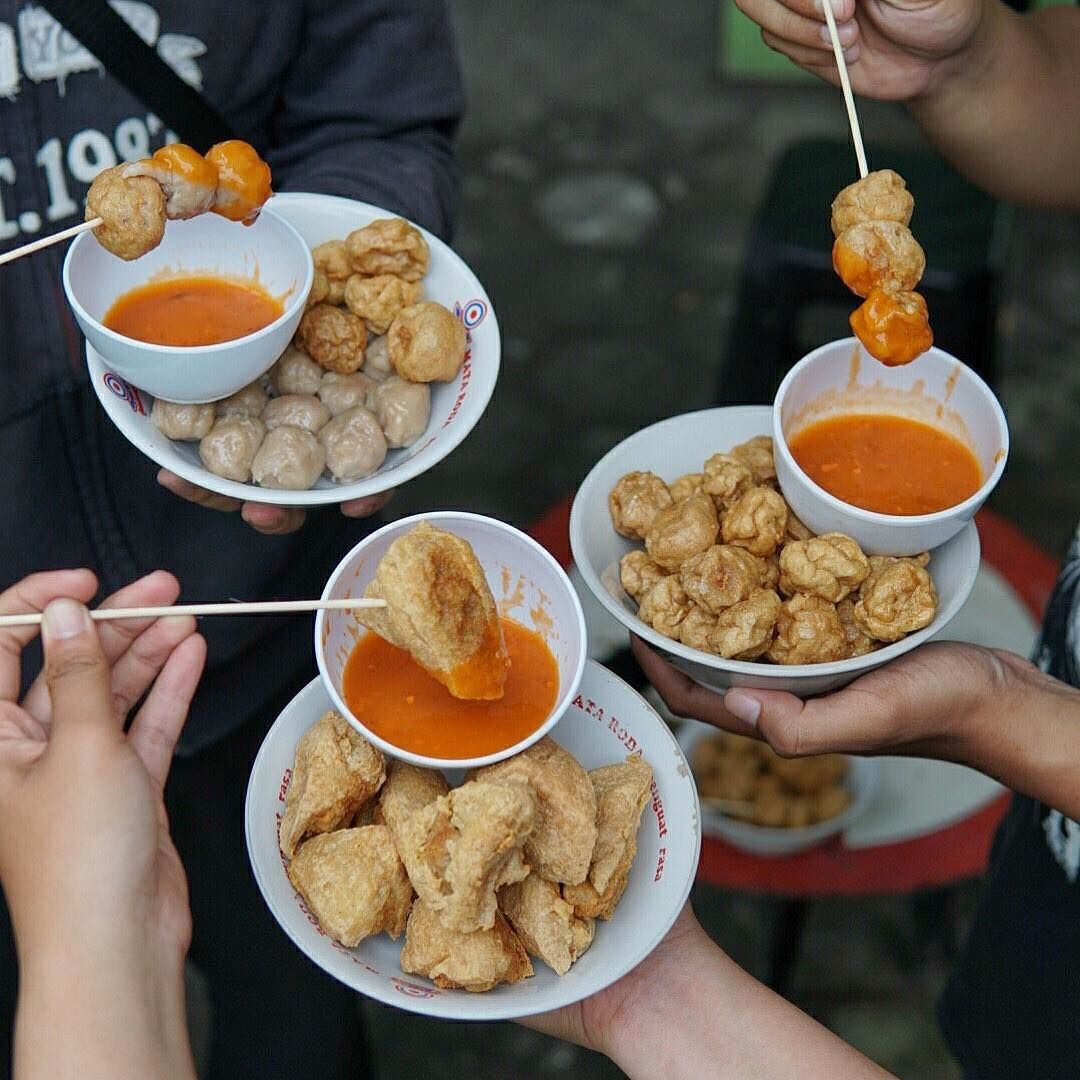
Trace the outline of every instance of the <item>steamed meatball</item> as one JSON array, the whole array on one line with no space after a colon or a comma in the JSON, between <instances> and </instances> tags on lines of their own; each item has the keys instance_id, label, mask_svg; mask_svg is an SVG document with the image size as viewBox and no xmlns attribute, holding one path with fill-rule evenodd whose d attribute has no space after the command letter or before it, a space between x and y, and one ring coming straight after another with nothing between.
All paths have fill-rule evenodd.
<instances>
[{"instance_id":1,"label":"steamed meatball","mask_svg":"<svg viewBox=\"0 0 1080 1080\"><path fill-rule=\"evenodd\" d=\"M651 559L645 551L635 550L624 555L620 562L620 581L627 594L636 602L640 603L642 596L654 584L668 574Z\"/></svg>"},{"instance_id":2,"label":"steamed meatball","mask_svg":"<svg viewBox=\"0 0 1080 1080\"><path fill-rule=\"evenodd\" d=\"M347 235L346 243L352 271L368 276L393 275L407 282L418 282L427 271L430 257L427 242L417 228L400 218L378 220Z\"/></svg>"},{"instance_id":3,"label":"steamed meatball","mask_svg":"<svg viewBox=\"0 0 1080 1080\"><path fill-rule=\"evenodd\" d=\"M242 483L250 481L252 463L266 433L265 427L260 419L243 416L230 416L218 418L212 429L199 443L199 453L204 466L211 472L219 476Z\"/></svg>"},{"instance_id":4,"label":"steamed meatball","mask_svg":"<svg viewBox=\"0 0 1080 1080\"><path fill-rule=\"evenodd\" d=\"M781 604L776 624L776 636L767 651L768 658L778 664L787 665L820 663L843 659L846 653L846 639L835 605L819 597L799 594Z\"/></svg>"},{"instance_id":5,"label":"steamed meatball","mask_svg":"<svg viewBox=\"0 0 1080 1080\"><path fill-rule=\"evenodd\" d=\"M168 402L161 399L155 399L152 409L151 418L156 427L169 439L187 441L196 441L207 435L213 426L215 418L215 404L183 404Z\"/></svg>"},{"instance_id":6,"label":"steamed meatball","mask_svg":"<svg viewBox=\"0 0 1080 1080\"><path fill-rule=\"evenodd\" d=\"M345 281L344 303L352 313L365 321L369 333L376 335L385 335L396 315L404 308L419 303L423 290L418 282L407 282L400 278L387 274L370 277L354 274Z\"/></svg>"},{"instance_id":7,"label":"steamed meatball","mask_svg":"<svg viewBox=\"0 0 1080 1080\"><path fill-rule=\"evenodd\" d=\"M714 615L748 598L759 586L761 578L760 561L743 549L727 545L714 545L707 550L684 561L679 572L680 581L689 596L700 606Z\"/></svg>"},{"instance_id":8,"label":"steamed meatball","mask_svg":"<svg viewBox=\"0 0 1080 1080\"><path fill-rule=\"evenodd\" d=\"M719 530L719 522L712 499L704 494L692 496L680 503L658 511L646 535L646 549L650 557L663 568L674 574L688 558L706 550L715 543Z\"/></svg>"},{"instance_id":9,"label":"steamed meatball","mask_svg":"<svg viewBox=\"0 0 1080 1080\"><path fill-rule=\"evenodd\" d=\"M716 453L706 460L703 467L704 477L702 487L705 493L711 496L718 510L722 512L754 486L754 479L750 469L744 462L730 454Z\"/></svg>"},{"instance_id":10,"label":"steamed meatball","mask_svg":"<svg viewBox=\"0 0 1080 1080\"><path fill-rule=\"evenodd\" d=\"M348 375L327 372L318 389L318 396L332 417L359 406L370 409L373 404L374 393L378 384L364 373L358 372Z\"/></svg>"},{"instance_id":11,"label":"steamed meatball","mask_svg":"<svg viewBox=\"0 0 1080 1080\"><path fill-rule=\"evenodd\" d=\"M654 473L646 471L635 471L622 476L608 495L609 510L614 528L622 535L632 539L644 539L657 514L673 504L672 497L664 481Z\"/></svg>"},{"instance_id":12,"label":"steamed meatball","mask_svg":"<svg viewBox=\"0 0 1080 1080\"><path fill-rule=\"evenodd\" d=\"M342 240L330 240L314 247L312 251L312 257L315 269L324 275L328 282L345 282L353 272L346 243Z\"/></svg>"},{"instance_id":13,"label":"steamed meatball","mask_svg":"<svg viewBox=\"0 0 1080 1080\"><path fill-rule=\"evenodd\" d=\"M845 646L845 659L860 657L874 651L879 647L879 643L867 635L859 626L854 617L854 600L849 597L837 603L836 608L844 636Z\"/></svg>"},{"instance_id":14,"label":"steamed meatball","mask_svg":"<svg viewBox=\"0 0 1080 1080\"><path fill-rule=\"evenodd\" d=\"M751 470L755 485L763 485L773 482L776 478L773 441L770 436L761 435L752 438L732 448L729 454L743 462Z\"/></svg>"},{"instance_id":15,"label":"steamed meatball","mask_svg":"<svg viewBox=\"0 0 1080 1080\"><path fill-rule=\"evenodd\" d=\"M769 648L781 606L780 597L772 590L757 589L746 599L722 611L718 617L709 639L711 650L720 656L729 659L750 660L758 658Z\"/></svg>"},{"instance_id":16,"label":"steamed meatball","mask_svg":"<svg viewBox=\"0 0 1080 1080\"><path fill-rule=\"evenodd\" d=\"M358 370L363 366L367 334L363 321L350 313L325 303L313 305L302 317L295 343L326 370L347 375Z\"/></svg>"},{"instance_id":17,"label":"steamed meatball","mask_svg":"<svg viewBox=\"0 0 1080 1080\"><path fill-rule=\"evenodd\" d=\"M386 335L371 337L365 350L365 373L378 380L389 376L393 371L389 355L389 343Z\"/></svg>"},{"instance_id":18,"label":"steamed meatball","mask_svg":"<svg viewBox=\"0 0 1080 1080\"><path fill-rule=\"evenodd\" d=\"M723 543L743 547L755 556L764 557L771 555L784 540L787 521L787 506L782 497L770 487L754 487L735 502L728 510L723 519Z\"/></svg>"},{"instance_id":19,"label":"steamed meatball","mask_svg":"<svg viewBox=\"0 0 1080 1080\"><path fill-rule=\"evenodd\" d=\"M831 221L834 238L854 225L872 221L892 221L907 226L910 221L914 206L914 199L907 189L904 179L891 169L870 172L866 176L842 189L833 202Z\"/></svg>"},{"instance_id":20,"label":"steamed meatball","mask_svg":"<svg viewBox=\"0 0 1080 1080\"><path fill-rule=\"evenodd\" d=\"M805 541L796 541L786 544L779 557L781 591L788 596L798 593L815 595L834 603L839 602L860 586L870 572L870 564L856 541L842 533L828 533Z\"/></svg>"},{"instance_id":21,"label":"steamed meatball","mask_svg":"<svg viewBox=\"0 0 1080 1080\"><path fill-rule=\"evenodd\" d=\"M873 221L852 226L837 237L833 247L833 264L836 272L849 288L859 296L866 297L875 286L889 292L912 290L919 281L925 268L925 254L906 225L890 221Z\"/></svg>"},{"instance_id":22,"label":"steamed meatball","mask_svg":"<svg viewBox=\"0 0 1080 1080\"><path fill-rule=\"evenodd\" d=\"M252 463L251 470L254 481L262 487L287 490L306 490L312 487L322 473L326 459L324 448L310 431L287 425L281 425L268 432Z\"/></svg>"},{"instance_id":23,"label":"steamed meatball","mask_svg":"<svg viewBox=\"0 0 1080 1080\"><path fill-rule=\"evenodd\" d=\"M883 642L892 642L926 626L933 620L937 609L937 596L935 586L927 571L913 559L897 559L871 568L871 572L861 586L853 614L856 625L870 637Z\"/></svg>"},{"instance_id":24,"label":"steamed meatball","mask_svg":"<svg viewBox=\"0 0 1080 1080\"><path fill-rule=\"evenodd\" d=\"M711 653L712 649L710 637L715 629L717 622L717 617L696 605L693 605L680 624L678 638L680 642L688 647Z\"/></svg>"},{"instance_id":25,"label":"steamed meatball","mask_svg":"<svg viewBox=\"0 0 1080 1080\"><path fill-rule=\"evenodd\" d=\"M674 639L679 638L679 626L694 606L675 576L661 578L643 595L637 616L645 623L664 636Z\"/></svg>"},{"instance_id":26,"label":"steamed meatball","mask_svg":"<svg viewBox=\"0 0 1080 1080\"><path fill-rule=\"evenodd\" d=\"M690 496L704 491L705 473L689 473L679 477L669 485L669 491L673 502L679 502Z\"/></svg>"},{"instance_id":27,"label":"steamed meatball","mask_svg":"<svg viewBox=\"0 0 1080 1080\"><path fill-rule=\"evenodd\" d=\"M95 179L87 193L85 221L100 217L104 223L95 228L94 234L98 242L110 252L125 260L136 259L154 249L163 239L166 221L166 199L161 187L155 180L142 176L125 179L122 175L124 164L103 170Z\"/></svg>"},{"instance_id":28,"label":"steamed meatball","mask_svg":"<svg viewBox=\"0 0 1080 1080\"><path fill-rule=\"evenodd\" d=\"M283 396L292 394L311 395L318 393L325 370L306 354L291 344L270 370L270 379L276 393Z\"/></svg>"},{"instance_id":29,"label":"steamed meatball","mask_svg":"<svg viewBox=\"0 0 1080 1080\"><path fill-rule=\"evenodd\" d=\"M320 431L318 437L326 452L326 466L337 481L349 481L361 479L376 471L384 461L387 451L386 440L375 416L364 407L356 407L340 414L328 422Z\"/></svg>"},{"instance_id":30,"label":"steamed meatball","mask_svg":"<svg viewBox=\"0 0 1080 1080\"><path fill-rule=\"evenodd\" d=\"M330 289L330 282L326 275L322 270L316 269L314 272L312 286L306 299L305 304L305 309L309 308L326 300L329 295Z\"/></svg>"},{"instance_id":31,"label":"steamed meatball","mask_svg":"<svg viewBox=\"0 0 1080 1080\"><path fill-rule=\"evenodd\" d=\"M393 376L376 386L373 395L373 409L390 448L401 448L411 446L426 432L431 410L430 387L426 384L412 383Z\"/></svg>"},{"instance_id":32,"label":"steamed meatball","mask_svg":"<svg viewBox=\"0 0 1080 1080\"><path fill-rule=\"evenodd\" d=\"M229 416L240 416L259 417L266 406L269 398L267 393L260 382L253 382L230 396L215 403L218 417Z\"/></svg>"},{"instance_id":33,"label":"steamed meatball","mask_svg":"<svg viewBox=\"0 0 1080 1080\"><path fill-rule=\"evenodd\" d=\"M387 334L390 360L395 372L403 378L416 382L451 381L456 377L464 361L466 346L466 333L464 324L447 309L436 302L426 301L403 308L392 321Z\"/></svg>"},{"instance_id":34,"label":"steamed meatball","mask_svg":"<svg viewBox=\"0 0 1080 1080\"><path fill-rule=\"evenodd\" d=\"M281 426L296 427L315 434L328 422L331 416L330 412L320 399L313 395L284 395L270 401L264 409L261 417L269 432Z\"/></svg>"}]
</instances>

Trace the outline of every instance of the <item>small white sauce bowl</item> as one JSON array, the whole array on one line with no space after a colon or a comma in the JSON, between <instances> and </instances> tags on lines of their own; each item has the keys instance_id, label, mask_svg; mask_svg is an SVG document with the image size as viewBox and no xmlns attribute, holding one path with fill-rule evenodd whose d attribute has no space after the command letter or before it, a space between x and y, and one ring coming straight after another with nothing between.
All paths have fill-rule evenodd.
<instances>
[{"instance_id":1,"label":"small white sauce bowl","mask_svg":"<svg viewBox=\"0 0 1080 1080\"><path fill-rule=\"evenodd\" d=\"M91 232L82 234L70 246L63 265L63 286L74 316L87 341L117 375L157 398L180 403L212 402L228 396L257 379L272 365L290 342L301 319L314 276L311 252L295 228L266 208L252 226L242 226L212 214L167 223L164 239L155 249L135 261L123 261L101 246ZM121 295L163 277L215 275L254 281L283 302L283 314L264 328L238 339L205 346L179 347L147 343L121 335L102 324L107 312Z\"/></svg>"},{"instance_id":2,"label":"small white sauce bowl","mask_svg":"<svg viewBox=\"0 0 1080 1080\"><path fill-rule=\"evenodd\" d=\"M570 705L583 674L587 657L586 627L581 604L569 578L553 557L533 539L506 523L476 514L449 511L411 516L386 525L357 544L337 566L324 589L322 599L343 599L362 596L390 544L423 521L467 540L481 564L500 613L539 633L557 661L559 676L558 697L549 715L533 732L515 744L488 755L464 759L442 759L425 756L395 746L367 728L350 710L343 693L343 672L353 647L368 631L350 611L318 611L315 623L315 653L321 679L336 708L361 734L389 755L427 768L462 769L487 765L522 752L551 730Z\"/></svg>"},{"instance_id":3,"label":"small white sauce bowl","mask_svg":"<svg viewBox=\"0 0 1080 1080\"><path fill-rule=\"evenodd\" d=\"M888 368L869 357L853 337L825 344L798 361L781 383L773 405L774 455L779 485L794 513L816 534L837 531L853 537L868 554L909 555L935 549L957 534L981 507L1003 475L1010 445L1006 417L994 393L974 371L936 346L908 365ZM985 479L979 490L961 503L935 513L907 516L880 514L849 505L820 487L798 466L788 447L788 440L813 422L839 415L873 413L903 416L928 424L958 438L975 454Z\"/></svg>"}]
</instances>

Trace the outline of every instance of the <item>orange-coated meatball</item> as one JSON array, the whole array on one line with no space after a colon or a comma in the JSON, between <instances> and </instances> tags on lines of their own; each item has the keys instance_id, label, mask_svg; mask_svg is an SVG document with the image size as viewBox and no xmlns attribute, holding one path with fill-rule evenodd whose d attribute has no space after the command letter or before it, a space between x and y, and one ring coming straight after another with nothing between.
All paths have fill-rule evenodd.
<instances>
[{"instance_id":1,"label":"orange-coated meatball","mask_svg":"<svg viewBox=\"0 0 1080 1080\"><path fill-rule=\"evenodd\" d=\"M927 307L924 298L916 292L887 292L881 289L872 289L863 304L850 315L850 324L854 333L870 354L886 366L898 366L909 363L931 347L934 336L929 326Z\"/></svg>"},{"instance_id":2,"label":"orange-coated meatball","mask_svg":"<svg viewBox=\"0 0 1080 1080\"><path fill-rule=\"evenodd\" d=\"M251 224L255 221L261 208L272 194L270 168L248 143L234 139L213 145L205 156L217 173L217 188L212 211L231 220Z\"/></svg>"},{"instance_id":3,"label":"orange-coated meatball","mask_svg":"<svg viewBox=\"0 0 1080 1080\"><path fill-rule=\"evenodd\" d=\"M879 287L892 290L910 290L919 282L925 268L925 254L906 225L891 221L872 221L852 226L837 237L833 247L833 264L836 272L849 288L859 296L866 297L872 289Z\"/></svg>"}]
</instances>

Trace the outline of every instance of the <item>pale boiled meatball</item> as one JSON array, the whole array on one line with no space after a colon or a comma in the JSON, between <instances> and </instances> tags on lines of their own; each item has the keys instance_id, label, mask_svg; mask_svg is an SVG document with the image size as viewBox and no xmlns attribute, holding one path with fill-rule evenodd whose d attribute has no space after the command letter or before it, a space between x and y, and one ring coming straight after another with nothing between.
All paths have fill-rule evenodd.
<instances>
[{"instance_id":1,"label":"pale boiled meatball","mask_svg":"<svg viewBox=\"0 0 1080 1080\"><path fill-rule=\"evenodd\" d=\"M763 558L772 554L783 542L787 523L787 505L778 493L769 487L754 487L734 503L723 517L723 543L745 548L752 554Z\"/></svg>"},{"instance_id":2,"label":"pale boiled meatball","mask_svg":"<svg viewBox=\"0 0 1080 1080\"><path fill-rule=\"evenodd\" d=\"M673 505L672 496L665 482L657 474L647 471L635 471L622 476L608 495L609 510L614 528L622 535L632 539L644 539L656 516L660 511Z\"/></svg>"},{"instance_id":3,"label":"pale boiled meatball","mask_svg":"<svg viewBox=\"0 0 1080 1080\"><path fill-rule=\"evenodd\" d=\"M371 409L377 383L362 372L345 375L329 372L324 377L318 389L318 396L333 418L358 406Z\"/></svg>"},{"instance_id":4,"label":"pale boiled meatball","mask_svg":"<svg viewBox=\"0 0 1080 1080\"><path fill-rule=\"evenodd\" d=\"M703 493L689 497L680 503L659 511L646 534L646 549L650 557L663 568L674 573L688 559L712 546L716 541L719 530L719 521L712 499Z\"/></svg>"},{"instance_id":5,"label":"pale boiled meatball","mask_svg":"<svg viewBox=\"0 0 1080 1080\"><path fill-rule=\"evenodd\" d=\"M283 396L292 394L311 395L318 393L324 374L324 369L306 354L291 344L270 370L270 379L276 393Z\"/></svg>"},{"instance_id":6,"label":"pale boiled meatball","mask_svg":"<svg viewBox=\"0 0 1080 1080\"><path fill-rule=\"evenodd\" d=\"M886 220L908 225L914 208L914 200L903 178L891 169L872 171L864 177L842 189L832 204L831 226L835 237L854 225L877 220Z\"/></svg>"},{"instance_id":7,"label":"pale boiled meatball","mask_svg":"<svg viewBox=\"0 0 1080 1080\"><path fill-rule=\"evenodd\" d=\"M351 312L365 321L369 333L376 335L385 335L397 314L403 309L419 302L422 295L421 285L417 282L408 282L399 277L386 274L370 277L354 274L345 281L344 303Z\"/></svg>"},{"instance_id":8,"label":"pale boiled meatball","mask_svg":"<svg viewBox=\"0 0 1080 1080\"><path fill-rule=\"evenodd\" d=\"M684 561L679 571L680 582L694 602L714 615L748 598L761 584L761 562L744 549L728 545L714 545L707 550Z\"/></svg>"},{"instance_id":9,"label":"pale boiled meatball","mask_svg":"<svg viewBox=\"0 0 1080 1080\"><path fill-rule=\"evenodd\" d=\"M635 550L624 555L620 562L620 581L627 594L638 604L645 592L660 579L667 576L667 572L655 563L645 551Z\"/></svg>"},{"instance_id":10,"label":"pale boiled meatball","mask_svg":"<svg viewBox=\"0 0 1080 1080\"><path fill-rule=\"evenodd\" d=\"M833 262L836 272L848 287L859 296L866 297L875 286L891 292L906 292L913 289L921 278L925 268L925 254L907 226L891 221L872 221L852 226L837 237L833 249Z\"/></svg>"},{"instance_id":11,"label":"pale boiled meatball","mask_svg":"<svg viewBox=\"0 0 1080 1080\"><path fill-rule=\"evenodd\" d=\"M389 351L389 343L385 335L369 338L365 353L365 373L378 380L393 374L393 368L390 362Z\"/></svg>"},{"instance_id":12,"label":"pale boiled meatball","mask_svg":"<svg viewBox=\"0 0 1080 1080\"><path fill-rule=\"evenodd\" d=\"M832 603L815 596L799 594L782 603L776 623L776 636L767 651L768 658L778 664L787 665L820 663L844 659L847 648L846 637L835 607Z\"/></svg>"},{"instance_id":13,"label":"pale boiled meatball","mask_svg":"<svg viewBox=\"0 0 1080 1080\"><path fill-rule=\"evenodd\" d=\"M679 502L692 495L704 492L704 483L705 477L704 473L688 473L679 477L668 486L673 502Z\"/></svg>"},{"instance_id":14,"label":"pale boiled meatball","mask_svg":"<svg viewBox=\"0 0 1080 1080\"><path fill-rule=\"evenodd\" d=\"M717 622L717 617L694 604L679 625L679 641L688 647L707 652L712 652L710 637L715 629Z\"/></svg>"},{"instance_id":15,"label":"pale boiled meatball","mask_svg":"<svg viewBox=\"0 0 1080 1080\"><path fill-rule=\"evenodd\" d=\"M252 463L251 469L253 481L263 487L286 490L306 490L312 487L323 471L326 460L325 450L314 434L307 430L283 424L268 431Z\"/></svg>"},{"instance_id":16,"label":"pale boiled meatball","mask_svg":"<svg viewBox=\"0 0 1080 1080\"><path fill-rule=\"evenodd\" d=\"M313 395L284 395L270 401L264 409L261 417L269 432L281 426L289 426L303 429L315 435L330 419L331 415L328 409L319 398Z\"/></svg>"},{"instance_id":17,"label":"pale boiled meatball","mask_svg":"<svg viewBox=\"0 0 1080 1080\"><path fill-rule=\"evenodd\" d=\"M270 397L260 382L253 382L230 396L215 403L218 417L238 415L239 416L260 417Z\"/></svg>"},{"instance_id":18,"label":"pale boiled meatball","mask_svg":"<svg viewBox=\"0 0 1080 1080\"><path fill-rule=\"evenodd\" d=\"M372 401L375 414L385 436L389 448L401 448L412 446L427 429L431 411L430 387L426 384L414 383L392 376L375 387Z\"/></svg>"},{"instance_id":19,"label":"pale boiled meatball","mask_svg":"<svg viewBox=\"0 0 1080 1080\"><path fill-rule=\"evenodd\" d=\"M87 194L85 220L101 217L104 223L93 230L99 244L118 257L128 261L138 258L154 249L163 239L166 221L166 198L160 185L151 178L139 176L125 179L122 175L125 164L103 170L94 180Z\"/></svg>"},{"instance_id":20,"label":"pale boiled meatball","mask_svg":"<svg viewBox=\"0 0 1080 1080\"><path fill-rule=\"evenodd\" d=\"M205 467L213 474L245 484L250 480L252 463L266 433L265 425L257 418L236 415L218 418L210 432L199 443L199 455Z\"/></svg>"},{"instance_id":21,"label":"pale boiled meatball","mask_svg":"<svg viewBox=\"0 0 1080 1080\"><path fill-rule=\"evenodd\" d=\"M466 346L466 333L464 324L442 305L432 301L424 301L402 309L393 320L387 333L390 360L395 372L403 378L416 382L451 381L456 377L464 361Z\"/></svg>"},{"instance_id":22,"label":"pale boiled meatball","mask_svg":"<svg viewBox=\"0 0 1080 1080\"><path fill-rule=\"evenodd\" d=\"M841 533L833 532L803 541L794 541L785 545L779 557L781 591L789 596L799 593L815 595L834 603L841 601L860 586L870 572L870 562L855 540Z\"/></svg>"},{"instance_id":23,"label":"pale boiled meatball","mask_svg":"<svg viewBox=\"0 0 1080 1080\"><path fill-rule=\"evenodd\" d=\"M394 275L408 282L418 282L427 271L430 257L428 245L420 231L402 218L379 219L362 228L354 231L346 237L346 244L353 272L370 276L383 275Z\"/></svg>"},{"instance_id":24,"label":"pale boiled meatball","mask_svg":"<svg viewBox=\"0 0 1080 1080\"><path fill-rule=\"evenodd\" d=\"M706 460L703 466L704 478L703 489L712 499L721 513L755 485L751 470L744 462L730 454L716 453Z\"/></svg>"},{"instance_id":25,"label":"pale boiled meatball","mask_svg":"<svg viewBox=\"0 0 1080 1080\"><path fill-rule=\"evenodd\" d=\"M342 240L331 240L318 245L312 249L312 257L315 269L324 275L328 283L335 282L344 283L354 271L352 267L346 243Z\"/></svg>"},{"instance_id":26,"label":"pale boiled meatball","mask_svg":"<svg viewBox=\"0 0 1080 1080\"><path fill-rule=\"evenodd\" d=\"M911 559L898 559L873 568L861 587L853 612L856 625L870 637L883 642L893 642L928 625L935 616L937 608L937 596L934 584L927 570Z\"/></svg>"},{"instance_id":27,"label":"pale boiled meatball","mask_svg":"<svg viewBox=\"0 0 1080 1080\"><path fill-rule=\"evenodd\" d=\"M313 305L302 317L295 343L326 370L347 375L358 370L363 366L367 334L364 322L350 313L325 303Z\"/></svg>"},{"instance_id":28,"label":"pale boiled meatball","mask_svg":"<svg viewBox=\"0 0 1080 1080\"><path fill-rule=\"evenodd\" d=\"M638 612L638 617L644 622L662 635L674 639L678 638L680 625L694 606L675 576L661 578L643 595Z\"/></svg>"},{"instance_id":29,"label":"pale boiled meatball","mask_svg":"<svg viewBox=\"0 0 1080 1080\"><path fill-rule=\"evenodd\" d=\"M387 449L386 440L375 416L365 408L357 406L331 419L320 431L318 437L326 452L326 466L337 481L349 481L361 479L375 472L385 460Z\"/></svg>"},{"instance_id":30,"label":"pale boiled meatball","mask_svg":"<svg viewBox=\"0 0 1080 1080\"><path fill-rule=\"evenodd\" d=\"M156 427L169 439L185 441L197 441L209 433L215 422L215 404L182 404L169 402L155 398L151 413L151 418Z\"/></svg>"},{"instance_id":31,"label":"pale boiled meatball","mask_svg":"<svg viewBox=\"0 0 1080 1080\"><path fill-rule=\"evenodd\" d=\"M330 291L330 282L323 270L315 269L313 277L312 285L305 302L305 309L309 308L326 300Z\"/></svg>"},{"instance_id":32,"label":"pale boiled meatball","mask_svg":"<svg viewBox=\"0 0 1080 1080\"><path fill-rule=\"evenodd\" d=\"M863 632L855 620L854 615L854 600L851 596L837 603L836 610L843 630L845 642L845 658L849 659L863 656L879 648L880 644Z\"/></svg>"},{"instance_id":33,"label":"pale boiled meatball","mask_svg":"<svg viewBox=\"0 0 1080 1080\"><path fill-rule=\"evenodd\" d=\"M751 471L756 485L771 483L776 477L773 440L770 436L762 435L752 438L734 447L729 451L730 455L744 462Z\"/></svg>"},{"instance_id":34,"label":"pale boiled meatball","mask_svg":"<svg viewBox=\"0 0 1080 1080\"><path fill-rule=\"evenodd\" d=\"M712 651L723 658L749 660L757 659L769 648L781 606L780 597L771 590L758 589L746 599L721 612L710 635L709 642Z\"/></svg>"}]
</instances>

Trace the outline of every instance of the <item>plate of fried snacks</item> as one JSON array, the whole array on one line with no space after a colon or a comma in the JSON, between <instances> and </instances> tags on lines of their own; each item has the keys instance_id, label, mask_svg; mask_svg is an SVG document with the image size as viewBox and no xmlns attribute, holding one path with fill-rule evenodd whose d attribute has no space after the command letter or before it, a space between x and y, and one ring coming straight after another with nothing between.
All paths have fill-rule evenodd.
<instances>
[{"instance_id":1,"label":"plate of fried snacks","mask_svg":"<svg viewBox=\"0 0 1080 1080\"><path fill-rule=\"evenodd\" d=\"M246 802L246 837L254 874L268 906L291 940L325 971L362 994L397 1007L438 1017L479 1020L509 1019L556 1009L595 994L632 969L659 943L687 899L698 861L701 836L697 793L686 759L669 729L636 691L592 661L571 706L551 734L515 756L471 772L428 770L385 756L336 713L319 679L309 684L281 714L265 738L251 773Z\"/></svg>"},{"instance_id":2,"label":"plate of fried snacks","mask_svg":"<svg viewBox=\"0 0 1080 1080\"><path fill-rule=\"evenodd\" d=\"M701 801L703 834L724 840L741 849L760 855L785 855L808 849L844 832L870 806L878 786L879 763L872 759L833 754L784 759L762 741L722 731L690 719L679 728L678 739L691 764Z\"/></svg>"},{"instance_id":3,"label":"plate of fried snacks","mask_svg":"<svg viewBox=\"0 0 1080 1080\"><path fill-rule=\"evenodd\" d=\"M444 242L417 226L380 208L338 197L306 193L275 195L266 206L296 229L312 249L315 280L294 339L264 374L229 398L207 404L175 404L153 398L114 373L98 353L86 347L92 385L107 413L129 440L155 462L200 487L243 500L295 506L329 505L375 494L403 484L438 463L465 438L482 415L494 389L500 362L499 330L491 302L476 276Z\"/></svg>"}]
</instances>

